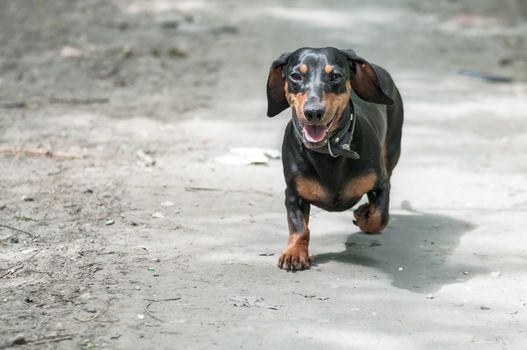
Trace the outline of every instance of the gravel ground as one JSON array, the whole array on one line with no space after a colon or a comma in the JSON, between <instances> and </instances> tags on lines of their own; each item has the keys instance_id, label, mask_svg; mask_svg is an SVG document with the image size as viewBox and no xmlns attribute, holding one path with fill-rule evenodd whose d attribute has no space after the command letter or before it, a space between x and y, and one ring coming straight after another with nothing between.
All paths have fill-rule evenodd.
<instances>
[{"instance_id":1,"label":"gravel ground","mask_svg":"<svg viewBox=\"0 0 527 350\"><path fill-rule=\"evenodd\" d=\"M343 349L527 349L527 236L523 233L527 222L527 33L525 1L397 1L281 1L53 0L0 1L0 348L48 349L239 349L270 348ZM364 235L352 223L352 213L329 213L312 209L311 230L315 266L309 271L288 274L274 266L287 240L281 162L271 159L266 165L232 166L214 162L232 147L279 148L290 111L273 119L266 118L265 83L270 62L281 53L303 46L331 46L354 49L362 56L389 69L400 89L406 106L402 157L392 181L392 221L382 235ZM460 74L463 69L514 79L499 84Z\"/></svg>"}]
</instances>

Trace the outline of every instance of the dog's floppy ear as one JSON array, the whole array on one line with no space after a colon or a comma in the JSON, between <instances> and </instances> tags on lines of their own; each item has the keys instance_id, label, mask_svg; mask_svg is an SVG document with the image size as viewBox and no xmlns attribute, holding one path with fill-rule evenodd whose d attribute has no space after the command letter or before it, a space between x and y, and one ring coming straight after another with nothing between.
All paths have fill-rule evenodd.
<instances>
[{"instance_id":1,"label":"dog's floppy ear","mask_svg":"<svg viewBox=\"0 0 527 350\"><path fill-rule=\"evenodd\" d=\"M285 76L283 70L291 53L284 53L271 64L267 84L267 98L268 102L267 117L273 117L289 107L285 94Z\"/></svg>"},{"instance_id":2,"label":"dog's floppy ear","mask_svg":"<svg viewBox=\"0 0 527 350\"><path fill-rule=\"evenodd\" d=\"M359 97L366 101L381 104L390 105L394 103L392 99L382 90L379 80L380 71L376 66L371 64L364 59L356 55L354 51L350 49L342 50L347 56L350 67L354 73L354 74L350 82L352 88Z\"/></svg>"}]
</instances>

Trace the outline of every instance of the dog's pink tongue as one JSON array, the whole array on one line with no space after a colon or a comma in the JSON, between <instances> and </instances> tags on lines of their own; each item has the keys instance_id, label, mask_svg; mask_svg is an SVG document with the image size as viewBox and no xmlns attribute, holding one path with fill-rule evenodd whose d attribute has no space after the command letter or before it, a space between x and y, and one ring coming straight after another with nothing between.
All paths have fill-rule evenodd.
<instances>
[{"instance_id":1,"label":"dog's pink tongue","mask_svg":"<svg viewBox=\"0 0 527 350\"><path fill-rule=\"evenodd\" d=\"M305 137L307 141L315 143L319 142L323 140L325 135L325 127L321 125L305 125L303 128L303 132Z\"/></svg>"}]
</instances>

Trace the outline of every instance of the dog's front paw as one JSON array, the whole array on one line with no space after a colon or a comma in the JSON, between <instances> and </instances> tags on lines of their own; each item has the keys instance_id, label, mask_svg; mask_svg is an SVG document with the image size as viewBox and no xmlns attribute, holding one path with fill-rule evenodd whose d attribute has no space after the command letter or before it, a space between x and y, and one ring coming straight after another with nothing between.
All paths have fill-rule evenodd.
<instances>
[{"instance_id":1,"label":"dog's front paw","mask_svg":"<svg viewBox=\"0 0 527 350\"><path fill-rule=\"evenodd\" d=\"M307 247L297 245L293 245L288 247L281 255L278 262L278 267L281 269L291 270L294 271L308 269L310 268L309 253Z\"/></svg>"},{"instance_id":2,"label":"dog's front paw","mask_svg":"<svg viewBox=\"0 0 527 350\"><path fill-rule=\"evenodd\" d=\"M366 233L373 234L379 233L383 230L387 223L382 224L382 218L381 211L373 205L368 204L364 204L354 211L354 215L355 219L354 222L362 231Z\"/></svg>"}]
</instances>

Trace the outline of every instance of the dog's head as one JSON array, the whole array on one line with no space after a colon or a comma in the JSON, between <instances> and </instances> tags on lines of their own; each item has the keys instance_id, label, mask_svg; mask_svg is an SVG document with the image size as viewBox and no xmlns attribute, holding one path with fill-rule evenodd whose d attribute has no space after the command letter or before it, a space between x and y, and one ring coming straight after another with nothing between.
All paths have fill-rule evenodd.
<instances>
[{"instance_id":1,"label":"dog's head","mask_svg":"<svg viewBox=\"0 0 527 350\"><path fill-rule=\"evenodd\" d=\"M272 63L267 83L267 90L268 106L267 115L272 118L290 106L293 110L293 117L297 119L306 144L315 148L329 138L336 131L343 120L342 116L348 106L352 89L364 101L382 104L390 104L394 102L381 89L374 66L355 54L354 50L341 50L334 48L302 48L290 53L284 53Z\"/></svg>"}]
</instances>

